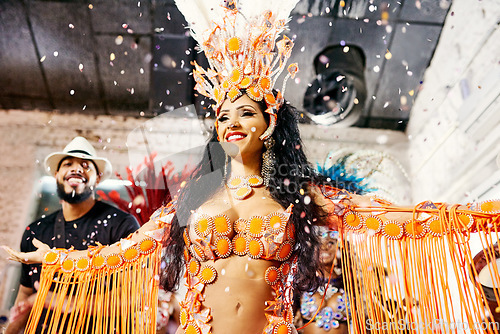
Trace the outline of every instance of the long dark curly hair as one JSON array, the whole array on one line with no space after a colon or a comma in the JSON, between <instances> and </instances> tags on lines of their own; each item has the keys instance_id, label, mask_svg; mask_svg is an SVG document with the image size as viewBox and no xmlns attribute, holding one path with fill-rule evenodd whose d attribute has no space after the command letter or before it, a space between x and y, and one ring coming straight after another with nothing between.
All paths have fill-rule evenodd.
<instances>
[{"instance_id":1,"label":"long dark curly hair","mask_svg":"<svg viewBox=\"0 0 500 334\"><path fill-rule=\"evenodd\" d=\"M274 172L271 176L268 188L272 198L284 208L293 203L293 211L290 219L295 227L295 252L298 257L298 270L294 282L295 288L300 291L311 291L317 288L323 278L319 268L319 240L312 225L318 224L324 225L327 212L315 202L310 185L331 184L331 180L317 173L307 159L303 147L298 127L298 119L297 110L285 102L278 111L276 128L272 136L275 141L274 150L276 158ZM183 254L185 247L183 237L183 233L190 215L222 187L225 176L226 155L217 138L215 129L204 151L204 157L195 170L191 178L179 195L176 207L176 216L173 220L170 235L166 242L162 265L162 284L165 289L170 290L175 289L178 285L185 261ZM262 111L266 109L265 103L261 101L260 106ZM267 122L270 116L264 112Z\"/></svg>"}]
</instances>

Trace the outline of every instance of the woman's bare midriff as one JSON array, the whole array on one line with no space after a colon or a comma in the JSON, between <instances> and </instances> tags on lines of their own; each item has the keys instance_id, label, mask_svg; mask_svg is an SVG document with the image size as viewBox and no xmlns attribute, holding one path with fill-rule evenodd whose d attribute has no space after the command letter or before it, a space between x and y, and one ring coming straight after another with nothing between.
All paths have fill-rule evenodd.
<instances>
[{"instance_id":1,"label":"woman's bare midriff","mask_svg":"<svg viewBox=\"0 0 500 334\"><path fill-rule=\"evenodd\" d=\"M213 334L229 334L233 333L246 334L252 334L261 333L267 323L265 315L266 301L275 300L273 289L265 282L264 275L266 268L278 262L234 256L224 259L220 259L214 262L208 260L207 264L214 265L218 273L217 281L205 287L205 299L204 306L211 308L212 319L211 324Z\"/></svg>"}]
</instances>

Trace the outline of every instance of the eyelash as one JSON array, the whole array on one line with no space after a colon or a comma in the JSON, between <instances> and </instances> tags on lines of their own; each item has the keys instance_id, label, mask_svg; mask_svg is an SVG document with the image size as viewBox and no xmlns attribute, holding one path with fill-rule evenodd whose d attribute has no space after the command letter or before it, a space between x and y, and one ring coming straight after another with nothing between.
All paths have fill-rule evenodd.
<instances>
[{"instance_id":1,"label":"eyelash","mask_svg":"<svg viewBox=\"0 0 500 334\"><path fill-rule=\"evenodd\" d=\"M252 116L256 114L252 111L248 110L244 110L242 114L242 116ZM227 116L223 115L218 118L218 122L225 122L228 118Z\"/></svg>"},{"instance_id":2,"label":"eyelash","mask_svg":"<svg viewBox=\"0 0 500 334\"><path fill-rule=\"evenodd\" d=\"M223 122L227 120L229 118L226 116L221 116L218 118L218 122Z\"/></svg>"}]
</instances>

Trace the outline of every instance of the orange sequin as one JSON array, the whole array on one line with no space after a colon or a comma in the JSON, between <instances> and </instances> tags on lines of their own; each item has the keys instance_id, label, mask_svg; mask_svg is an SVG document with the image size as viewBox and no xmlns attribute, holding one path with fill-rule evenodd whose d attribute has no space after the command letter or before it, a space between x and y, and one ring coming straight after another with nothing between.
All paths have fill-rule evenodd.
<instances>
[{"instance_id":1,"label":"orange sequin","mask_svg":"<svg viewBox=\"0 0 500 334\"><path fill-rule=\"evenodd\" d=\"M191 243L189 236L189 233L187 228L185 229L184 230L183 235L184 241L186 246L189 247Z\"/></svg>"},{"instance_id":2,"label":"orange sequin","mask_svg":"<svg viewBox=\"0 0 500 334\"><path fill-rule=\"evenodd\" d=\"M405 226L404 229L404 234L409 237L414 238L420 238L424 236L425 234L425 227L420 222L416 221L408 221Z\"/></svg>"},{"instance_id":3,"label":"orange sequin","mask_svg":"<svg viewBox=\"0 0 500 334\"><path fill-rule=\"evenodd\" d=\"M395 221L388 221L386 222L385 222L382 228L384 235L391 239L398 239L402 237L403 233L403 229L399 222Z\"/></svg>"},{"instance_id":4,"label":"orange sequin","mask_svg":"<svg viewBox=\"0 0 500 334\"><path fill-rule=\"evenodd\" d=\"M75 265L74 261L71 259L66 259L62 264L62 270L65 272L70 272L74 269Z\"/></svg>"},{"instance_id":5,"label":"orange sequin","mask_svg":"<svg viewBox=\"0 0 500 334\"><path fill-rule=\"evenodd\" d=\"M278 233L283 231L283 230L285 226L283 217L279 214L273 214L269 219L269 225L272 230Z\"/></svg>"},{"instance_id":6,"label":"orange sequin","mask_svg":"<svg viewBox=\"0 0 500 334\"><path fill-rule=\"evenodd\" d=\"M186 328L184 332L186 334L201 334L201 331L197 325L193 323L189 323Z\"/></svg>"},{"instance_id":7,"label":"orange sequin","mask_svg":"<svg viewBox=\"0 0 500 334\"><path fill-rule=\"evenodd\" d=\"M200 269L199 277L201 282L206 283L204 284L209 284L215 281L216 277L217 277L217 273L216 269L212 266L205 266Z\"/></svg>"},{"instance_id":8,"label":"orange sequin","mask_svg":"<svg viewBox=\"0 0 500 334\"><path fill-rule=\"evenodd\" d=\"M246 91L248 96L253 100L257 102L261 101L263 98L263 96L260 90L254 86L251 86L246 89Z\"/></svg>"},{"instance_id":9,"label":"orange sequin","mask_svg":"<svg viewBox=\"0 0 500 334\"><path fill-rule=\"evenodd\" d=\"M237 88L236 87L232 87L227 94L227 95L231 102L233 102L242 95L241 91Z\"/></svg>"},{"instance_id":10,"label":"orange sequin","mask_svg":"<svg viewBox=\"0 0 500 334\"><path fill-rule=\"evenodd\" d=\"M285 263L282 264L280 268L281 273L283 276L287 276L289 274L290 270L291 269L289 264L285 262Z\"/></svg>"},{"instance_id":11,"label":"orange sequin","mask_svg":"<svg viewBox=\"0 0 500 334\"><path fill-rule=\"evenodd\" d=\"M435 236L441 236L446 230L446 228L439 219L438 217L430 219L427 223L427 227L429 231L429 233Z\"/></svg>"},{"instance_id":12,"label":"orange sequin","mask_svg":"<svg viewBox=\"0 0 500 334\"><path fill-rule=\"evenodd\" d=\"M255 237L259 237L262 236L264 227L265 227L265 222L263 217L259 216L254 216L256 217L252 217L248 223L248 232L251 236Z\"/></svg>"},{"instance_id":13,"label":"orange sequin","mask_svg":"<svg viewBox=\"0 0 500 334\"><path fill-rule=\"evenodd\" d=\"M187 324L188 318L188 312L183 308L182 307L180 313L179 318L180 324L182 328L185 328Z\"/></svg>"},{"instance_id":14,"label":"orange sequin","mask_svg":"<svg viewBox=\"0 0 500 334\"><path fill-rule=\"evenodd\" d=\"M99 269L103 267L104 267L105 263L105 258L99 254L92 259L92 267L95 269Z\"/></svg>"},{"instance_id":15,"label":"orange sequin","mask_svg":"<svg viewBox=\"0 0 500 334\"><path fill-rule=\"evenodd\" d=\"M228 39L227 44L227 50L231 53L235 53L239 51L241 47L241 42L240 38L236 37L231 37L233 38Z\"/></svg>"},{"instance_id":16,"label":"orange sequin","mask_svg":"<svg viewBox=\"0 0 500 334\"><path fill-rule=\"evenodd\" d=\"M211 232L212 228L212 222L213 224L212 218L205 215L201 215L203 217L196 221L195 226L195 231L198 236L206 236Z\"/></svg>"},{"instance_id":17,"label":"orange sequin","mask_svg":"<svg viewBox=\"0 0 500 334\"><path fill-rule=\"evenodd\" d=\"M293 240L295 239L295 226L292 224L288 224L288 226L286 226L286 230L288 239Z\"/></svg>"},{"instance_id":18,"label":"orange sequin","mask_svg":"<svg viewBox=\"0 0 500 334\"><path fill-rule=\"evenodd\" d=\"M237 235L237 236L233 238L233 250L235 254L240 255L244 255L246 254L247 242L246 238L242 235Z\"/></svg>"},{"instance_id":19,"label":"orange sequin","mask_svg":"<svg viewBox=\"0 0 500 334\"><path fill-rule=\"evenodd\" d=\"M480 204L480 208L483 212L494 213L499 213L500 211L500 201L486 201Z\"/></svg>"},{"instance_id":20,"label":"orange sequin","mask_svg":"<svg viewBox=\"0 0 500 334\"><path fill-rule=\"evenodd\" d=\"M235 197L238 199L243 199L251 193L251 188L247 186L243 186L239 188L235 191Z\"/></svg>"},{"instance_id":21,"label":"orange sequin","mask_svg":"<svg viewBox=\"0 0 500 334\"><path fill-rule=\"evenodd\" d=\"M251 187L256 187L262 185L263 181L263 179L261 177L251 176L249 177L248 177L247 181Z\"/></svg>"},{"instance_id":22,"label":"orange sequin","mask_svg":"<svg viewBox=\"0 0 500 334\"><path fill-rule=\"evenodd\" d=\"M474 222L474 220L472 216L467 214L458 214L458 227L464 229L470 229L472 226Z\"/></svg>"},{"instance_id":23,"label":"orange sequin","mask_svg":"<svg viewBox=\"0 0 500 334\"><path fill-rule=\"evenodd\" d=\"M291 325L285 322L281 322L276 325L275 326L273 330L273 334L291 334L292 332L292 330Z\"/></svg>"},{"instance_id":24,"label":"orange sequin","mask_svg":"<svg viewBox=\"0 0 500 334\"><path fill-rule=\"evenodd\" d=\"M264 97L266 102L268 105L273 105L277 103L275 96L271 93L268 93L267 95L266 93Z\"/></svg>"},{"instance_id":25,"label":"orange sequin","mask_svg":"<svg viewBox=\"0 0 500 334\"><path fill-rule=\"evenodd\" d=\"M238 67L237 67L233 69L230 74L229 79L234 85L237 85L243 78L243 74L242 70Z\"/></svg>"},{"instance_id":26,"label":"orange sequin","mask_svg":"<svg viewBox=\"0 0 500 334\"><path fill-rule=\"evenodd\" d=\"M51 265L56 263L57 262L59 258L59 254L56 252L49 252L45 254L44 258L44 262Z\"/></svg>"},{"instance_id":27,"label":"orange sequin","mask_svg":"<svg viewBox=\"0 0 500 334\"><path fill-rule=\"evenodd\" d=\"M90 262L88 258L81 258L77 260L76 265L77 270L82 271L83 271L87 270L90 266Z\"/></svg>"},{"instance_id":28,"label":"orange sequin","mask_svg":"<svg viewBox=\"0 0 500 334\"><path fill-rule=\"evenodd\" d=\"M248 245L247 250L248 255L253 258L260 258L262 255L264 250L261 241L256 239L251 239L253 240L248 241Z\"/></svg>"},{"instance_id":29,"label":"orange sequin","mask_svg":"<svg viewBox=\"0 0 500 334\"><path fill-rule=\"evenodd\" d=\"M214 226L215 232L216 234L224 236L230 234L232 231L232 227L228 217L224 215L220 215L215 217L214 218Z\"/></svg>"},{"instance_id":30,"label":"orange sequin","mask_svg":"<svg viewBox=\"0 0 500 334\"><path fill-rule=\"evenodd\" d=\"M269 91L271 87L271 81L269 77L263 76L264 77L260 77L258 83L258 88L262 91L260 92L265 93Z\"/></svg>"},{"instance_id":31,"label":"orange sequin","mask_svg":"<svg viewBox=\"0 0 500 334\"><path fill-rule=\"evenodd\" d=\"M252 84L252 79L250 77L246 76L241 80L241 81L239 85L240 88L244 89L248 87Z\"/></svg>"},{"instance_id":32,"label":"orange sequin","mask_svg":"<svg viewBox=\"0 0 500 334\"><path fill-rule=\"evenodd\" d=\"M195 244L192 244L189 248L191 252L198 260L202 262L206 260L206 256L205 254L199 245Z\"/></svg>"},{"instance_id":33,"label":"orange sequin","mask_svg":"<svg viewBox=\"0 0 500 334\"><path fill-rule=\"evenodd\" d=\"M236 232L237 233L242 233L246 231L247 223L248 222L244 219L239 218L234 224L234 229Z\"/></svg>"},{"instance_id":34,"label":"orange sequin","mask_svg":"<svg viewBox=\"0 0 500 334\"><path fill-rule=\"evenodd\" d=\"M200 267L200 263L195 259L191 259L188 264L188 271L191 276L194 276L198 274Z\"/></svg>"},{"instance_id":35,"label":"orange sequin","mask_svg":"<svg viewBox=\"0 0 500 334\"><path fill-rule=\"evenodd\" d=\"M362 226L362 222L359 216L352 212L349 212L345 214L343 218L343 221L347 228L354 230L360 229Z\"/></svg>"},{"instance_id":36,"label":"orange sequin","mask_svg":"<svg viewBox=\"0 0 500 334\"><path fill-rule=\"evenodd\" d=\"M123 262L123 261L122 257L118 254L111 254L106 257L106 264L109 268L114 269L119 267Z\"/></svg>"},{"instance_id":37,"label":"orange sequin","mask_svg":"<svg viewBox=\"0 0 500 334\"><path fill-rule=\"evenodd\" d=\"M273 285L277 283L280 277L280 274L277 268L273 266L272 266L268 268L267 269L265 273L265 278L266 282L270 285Z\"/></svg>"},{"instance_id":38,"label":"orange sequin","mask_svg":"<svg viewBox=\"0 0 500 334\"><path fill-rule=\"evenodd\" d=\"M153 252L156 247L157 243L154 239L150 238L146 238L141 241L139 245L139 251L143 254L149 254Z\"/></svg>"},{"instance_id":39,"label":"orange sequin","mask_svg":"<svg viewBox=\"0 0 500 334\"><path fill-rule=\"evenodd\" d=\"M219 237L215 242L216 249L216 253L218 256L223 258L228 257L231 253L232 249L231 245L232 245L230 240L226 237Z\"/></svg>"},{"instance_id":40,"label":"orange sequin","mask_svg":"<svg viewBox=\"0 0 500 334\"><path fill-rule=\"evenodd\" d=\"M216 101L218 102L224 99L225 95L226 94L222 91L221 91L220 87L216 87L214 90L214 96Z\"/></svg>"},{"instance_id":41,"label":"orange sequin","mask_svg":"<svg viewBox=\"0 0 500 334\"><path fill-rule=\"evenodd\" d=\"M228 185L234 188L236 188L243 184L244 181L240 178L238 177L234 177L236 178L232 178L228 183Z\"/></svg>"},{"instance_id":42,"label":"orange sequin","mask_svg":"<svg viewBox=\"0 0 500 334\"><path fill-rule=\"evenodd\" d=\"M277 254L276 255L276 259L280 261L284 261L284 260L288 259L292 252L292 246L290 242L289 241L285 241L280 247Z\"/></svg>"},{"instance_id":43,"label":"orange sequin","mask_svg":"<svg viewBox=\"0 0 500 334\"><path fill-rule=\"evenodd\" d=\"M382 226L382 220L378 217L372 216L368 216L364 221L364 225L369 229L373 231L378 232L381 230Z\"/></svg>"},{"instance_id":44,"label":"orange sequin","mask_svg":"<svg viewBox=\"0 0 500 334\"><path fill-rule=\"evenodd\" d=\"M132 247L128 249L123 253L123 255L124 261L128 262L132 262L136 260L140 255L138 250L136 248Z\"/></svg>"},{"instance_id":45,"label":"orange sequin","mask_svg":"<svg viewBox=\"0 0 500 334\"><path fill-rule=\"evenodd\" d=\"M222 82L221 86L225 92L226 91L231 87L231 82L230 84L229 80L226 80Z\"/></svg>"}]
</instances>

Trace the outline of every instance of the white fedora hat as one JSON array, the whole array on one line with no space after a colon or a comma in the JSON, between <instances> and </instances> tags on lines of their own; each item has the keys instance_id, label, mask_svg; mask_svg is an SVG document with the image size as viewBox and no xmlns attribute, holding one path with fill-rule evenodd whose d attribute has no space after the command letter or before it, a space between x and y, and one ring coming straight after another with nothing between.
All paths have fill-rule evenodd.
<instances>
[{"instance_id":1,"label":"white fedora hat","mask_svg":"<svg viewBox=\"0 0 500 334\"><path fill-rule=\"evenodd\" d=\"M77 136L60 152L51 153L46 157L44 162L46 170L49 175L54 175L57 171L61 160L69 156L83 159L92 160L98 168L99 173L101 173L101 181L110 177L111 176L112 168L110 161L105 158L96 156L95 148L83 137Z\"/></svg>"}]
</instances>

